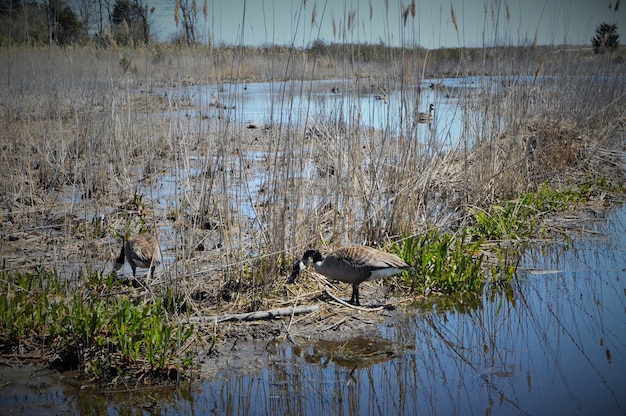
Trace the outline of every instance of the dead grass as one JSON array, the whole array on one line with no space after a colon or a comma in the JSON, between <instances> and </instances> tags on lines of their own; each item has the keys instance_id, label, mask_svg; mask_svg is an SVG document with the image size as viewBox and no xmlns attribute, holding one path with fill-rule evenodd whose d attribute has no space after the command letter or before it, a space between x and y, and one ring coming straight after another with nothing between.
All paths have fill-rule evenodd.
<instances>
[{"instance_id":1,"label":"dead grass","mask_svg":"<svg viewBox=\"0 0 626 416\"><path fill-rule=\"evenodd\" d=\"M164 287L174 287L193 313L260 310L281 302L291 302L297 294L283 284L289 262L307 247L326 249L349 243L383 244L402 235L416 235L434 226L445 229L463 224L466 205L480 206L533 189L545 182L562 187L601 176L616 188L623 182L624 84L612 63L593 61L589 56L527 57L528 78L517 77L495 93L489 88L458 91L465 129L460 140L452 145L447 137L415 127L415 108L423 107L419 94L409 93L408 85L420 77L399 60L357 64L327 56L313 57L301 51L214 49L171 49L161 45L147 52L136 50L95 51L88 49L3 49L2 72L10 75L0 96L2 140L0 220L2 224L1 251L5 269L43 267L58 268L75 277L82 267L108 270L126 229L135 232L154 226L161 231L162 246L171 259L167 268L161 271ZM303 124L285 120L255 129L230 121L227 112L209 114L197 97L168 94L163 88L237 81L325 78L339 74L348 80L346 87L361 93L406 88L405 102L386 129L374 130L365 125L359 112L344 114L332 107ZM565 74L581 63L588 74L565 81L541 78L542 74L558 72L559 64ZM498 71L506 68L497 51L489 51ZM422 67L424 55L403 57ZM143 195L142 206L129 206L134 195ZM96 230L93 221L103 214L107 222ZM456 71L457 75L479 72L477 67ZM458 57L440 61L434 67L453 64ZM274 104L291 105L288 94ZM167 202L160 196L171 185ZM315 283L304 291L317 291ZM350 91L339 92L348 100Z\"/></svg>"}]
</instances>

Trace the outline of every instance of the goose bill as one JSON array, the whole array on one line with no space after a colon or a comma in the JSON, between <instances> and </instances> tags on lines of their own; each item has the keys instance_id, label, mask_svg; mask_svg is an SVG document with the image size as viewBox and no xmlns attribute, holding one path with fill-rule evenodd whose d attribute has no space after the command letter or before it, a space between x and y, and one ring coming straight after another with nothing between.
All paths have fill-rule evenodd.
<instances>
[{"instance_id":1,"label":"goose bill","mask_svg":"<svg viewBox=\"0 0 626 416\"><path fill-rule=\"evenodd\" d=\"M294 283L296 278L302 269L303 270L305 267L305 265L301 260L297 260L292 266L292 272L288 280L289 283Z\"/></svg>"}]
</instances>

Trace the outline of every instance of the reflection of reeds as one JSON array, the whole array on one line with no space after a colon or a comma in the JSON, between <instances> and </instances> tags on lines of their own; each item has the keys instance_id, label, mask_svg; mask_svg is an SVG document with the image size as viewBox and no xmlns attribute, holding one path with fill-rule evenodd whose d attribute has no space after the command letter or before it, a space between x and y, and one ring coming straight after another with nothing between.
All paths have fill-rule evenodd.
<instances>
[{"instance_id":1,"label":"reflection of reeds","mask_svg":"<svg viewBox=\"0 0 626 416\"><path fill-rule=\"evenodd\" d=\"M618 330L623 312L623 286L620 281L623 252L608 245L599 249L590 249L587 235L582 237L566 250L558 246L538 246L526 256L523 264L540 268L532 278L521 277L513 285L490 285L484 293L459 296L434 296L413 306L422 312L394 316L393 329L385 328L383 340L370 337L343 338L336 333L353 329L364 316L344 312L316 319L316 328L323 327L331 341L290 344L272 344L269 355L280 357L272 363L273 370L256 375L243 374L231 377L228 381L207 382L196 399L200 405L241 413L240 409L254 409L260 413L279 410L284 414L367 414L373 401L376 414L395 414L399 409L412 414L458 414L462 408L478 414L510 413L515 414L540 414L547 404L569 412L596 411L599 400L618 413L624 402L614 375L615 364L623 352L624 332ZM247 393L228 396L223 393L225 383L228 389ZM626 231L621 223L612 235L619 237ZM257 356L266 357L268 352L265 346ZM319 400L327 397L338 397L342 400ZM276 397L274 401L260 400L269 396ZM592 398L587 394L591 387L595 392ZM376 364L366 362L371 356ZM586 376L581 383L581 373Z\"/></svg>"}]
</instances>

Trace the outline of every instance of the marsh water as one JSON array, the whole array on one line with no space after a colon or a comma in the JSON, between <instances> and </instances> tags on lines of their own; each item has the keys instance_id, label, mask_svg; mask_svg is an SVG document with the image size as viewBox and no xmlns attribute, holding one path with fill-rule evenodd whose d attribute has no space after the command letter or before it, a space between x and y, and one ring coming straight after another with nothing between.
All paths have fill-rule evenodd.
<instances>
[{"instance_id":1,"label":"marsh water","mask_svg":"<svg viewBox=\"0 0 626 416\"><path fill-rule=\"evenodd\" d=\"M227 366L213 375L176 388L167 388L112 392L90 388L75 381L72 376L38 368L4 369L0 375L0 414L160 414L275 415L332 414L361 415L473 414L522 415L554 414L607 415L626 414L626 207L622 206L608 212L598 211L592 221L571 220L570 238L549 242L528 244L512 285L488 285L482 293L460 299L435 295L393 311L383 311L386 317L383 324L371 323L357 337L343 337L335 332L326 340L293 342L262 340L249 349L232 344ZM431 90L422 103L426 112L428 101L437 101L436 129L454 142L461 133L461 124L451 97ZM268 123L260 101L268 86L249 84L246 91L258 93L247 106L230 90L236 108L209 110L229 112L240 122ZM372 125L388 124L389 106L396 105L391 93L386 103L369 95L357 98ZM343 100L325 91L312 101ZM195 100L202 93L191 89L182 93ZM166 205L168 186L160 196ZM219 96L220 101L229 106L230 102ZM288 116L275 113L277 119ZM210 101L206 93L201 100Z\"/></svg>"},{"instance_id":2,"label":"marsh water","mask_svg":"<svg viewBox=\"0 0 626 416\"><path fill-rule=\"evenodd\" d=\"M255 415L350 414L464 414L532 415L545 414L615 415L626 413L626 209L622 206L591 223L577 224L580 229L568 243L534 244L527 249L512 286L488 289L476 299L432 299L394 312L393 319L382 325L373 325L357 337L300 344L266 342L254 353L234 355L228 369L180 389L161 389L112 394L63 381L59 375L46 370L25 368L20 375L3 373L4 384L0 390L0 407L13 414L212 414Z\"/></svg>"}]
</instances>

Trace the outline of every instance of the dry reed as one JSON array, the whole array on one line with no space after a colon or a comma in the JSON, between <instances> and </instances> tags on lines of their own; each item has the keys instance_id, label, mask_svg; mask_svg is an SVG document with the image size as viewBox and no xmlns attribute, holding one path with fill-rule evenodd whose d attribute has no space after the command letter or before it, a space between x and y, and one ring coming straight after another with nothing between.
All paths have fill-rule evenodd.
<instances>
[{"instance_id":1,"label":"dry reed","mask_svg":"<svg viewBox=\"0 0 626 416\"><path fill-rule=\"evenodd\" d=\"M453 141L437 130L416 128L415 109L422 105L419 91L403 89L415 76L404 68L403 60L422 63L419 49L396 60L393 50L383 50L381 57L358 65L361 76L355 78L353 61L321 55L312 60L306 50L276 48L238 53L236 49L173 49L159 44L150 50L32 49L3 49L2 73L11 74L1 95L3 143L2 170L2 256L8 268L45 264L73 273L86 265L105 269L119 243L116 235L128 226L134 232L154 225L167 231L163 249L170 265L161 271L165 287L173 286L199 308L209 305L245 310L261 309L276 299L287 263L305 247L327 248L348 243L380 244L436 226L444 229L457 226L465 219L464 206L478 206L534 188L546 181L560 185L597 174L617 183L622 180L619 160L624 129L624 84L618 79L618 64L591 56L585 51L572 52L497 48L484 51L493 57L481 68L472 60L467 68L453 70L458 76L489 71L506 79L496 90L482 77L482 88L460 88L458 105L463 116L463 134ZM258 130L231 121L226 110L209 115L206 101L167 89L196 85L199 91L208 92L207 82L219 87L225 80L241 85L250 80L270 80L277 89L286 88L285 79L325 78L338 71L346 77L342 98L350 103L353 91L401 91L398 113L387 113L389 122L380 130L365 125L358 107L346 112L330 105L308 118L278 119ZM429 68L451 68L460 65L456 56L430 54ZM108 221L96 234L83 225L103 215ZM287 89L272 102L276 107L293 105ZM134 194L143 195L142 207L125 208ZM525 58L515 69L510 66L508 57L517 54ZM225 93L219 99L238 105L238 95ZM36 236L43 237L41 247L23 248ZM300 81L295 88L306 91L309 81Z\"/></svg>"}]
</instances>

